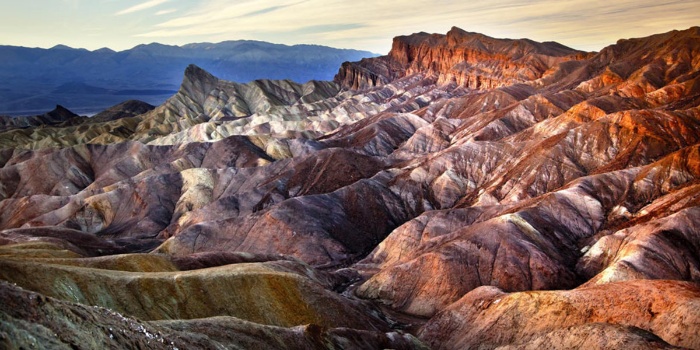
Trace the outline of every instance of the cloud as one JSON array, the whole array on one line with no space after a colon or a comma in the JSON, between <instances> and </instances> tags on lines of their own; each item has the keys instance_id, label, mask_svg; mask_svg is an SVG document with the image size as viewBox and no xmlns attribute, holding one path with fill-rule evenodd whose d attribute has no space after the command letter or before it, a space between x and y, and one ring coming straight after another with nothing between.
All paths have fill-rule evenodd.
<instances>
[{"instance_id":1,"label":"cloud","mask_svg":"<svg viewBox=\"0 0 700 350\"><path fill-rule=\"evenodd\" d=\"M251 12L240 16L241 17L251 17L268 13L287 7L292 5L285 5L283 6L272 6Z\"/></svg>"},{"instance_id":2,"label":"cloud","mask_svg":"<svg viewBox=\"0 0 700 350\"><path fill-rule=\"evenodd\" d=\"M373 1L367 0L242 0L234 2L223 0L203 0L189 10L184 10L177 16L153 25L134 36L188 41L197 40L215 41L243 38L290 44L310 43L340 47L351 47L385 53L391 44L391 37L422 31L444 33L454 26L496 37L527 38L540 41L556 41L579 49L598 50L620 38L649 35L675 29L684 29L699 22L700 18L696 10L700 0L684 1L658 0L569 0L565 2L557 0L503 0L497 1L475 0L470 1L436 0Z\"/></svg>"},{"instance_id":3,"label":"cloud","mask_svg":"<svg viewBox=\"0 0 700 350\"><path fill-rule=\"evenodd\" d=\"M343 24L337 23L339 24L332 24L314 25L310 26L302 27L293 31L293 33L298 34L312 34L327 33L343 31L365 27L365 24L355 23L351 23Z\"/></svg>"},{"instance_id":4,"label":"cloud","mask_svg":"<svg viewBox=\"0 0 700 350\"><path fill-rule=\"evenodd\" d=\"M125 9L118 12L114 15L123 15L132 13L148 9L163 4L170 0L150 0L145 2L144 2Z\"/></svg>"},{"instance_id":5,"label":"cloud","mask_svg":"<svg viewBox=\"0 0 700 350\"><path fill-rule=\"evenodd\" d=\"M168 14L172 13L177 12L177 9L164 9L166 10L161 10L155 13L156 16L159 16Z\"/></svg>"}]
</instances>

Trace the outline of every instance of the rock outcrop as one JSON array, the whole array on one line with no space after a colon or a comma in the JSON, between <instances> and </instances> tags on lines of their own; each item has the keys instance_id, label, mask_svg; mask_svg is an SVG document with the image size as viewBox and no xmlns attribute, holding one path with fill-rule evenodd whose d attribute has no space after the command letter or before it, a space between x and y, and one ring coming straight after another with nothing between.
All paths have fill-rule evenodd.
<instances>
[{"instance_id":1,"label":"rock outcrop","mask_svg":"<svg viewBox=\"0 0 700 350\"><path fill-rule=\"evenodd\" d=\"M430 34L422 32L408 36L395 37L388 56L364 59L355 63L344 62L335 80L345 88L360 89L382 85L408 75L419 74L428 76L435 75L440 84L455 82L460 86L475 90L487 90L503 86L533 81L539 78L562 62L584 58L587 54L553 42L540 43L525 39L514 40L508 39L496 39L477 33L472 33L453 27L446 35Z\"/></svg>"},{"instance_id":2,"label":"rock outcrop","mask_svg":"<svg viewBox=\"0 0 700 350\"><path fill-rule=\"evenodd\" d=\"M265 263L243 263L186 271L175 271L166 264L167 271L158 271L159 262L144 256L139 266L148 267L150 271L122 271L103 268L96 270L90 267L64 265L63 260L52 260L40 265L30 257L21 262L3 261L0 277L4 280L45 295L87 305L100 306L144 320L198 319L219 316L231 316L257 323L285 327L312 324L368 330L388 330L382 319L373 319L371 309L358 301L350 300L328 290L307 267L293 261ZM45 278L35 279L40 274Z\"/></svg>"},{"instance_id":3,"label":"rock outcrop","mask_svg":"<svg viewBox=\"0 0 700 350\"><path fill-rule=\"evenodd\" d=\"M470 348L495 348L499 346L525 344L529 342L546 342L545 338L562 339L564 348L567 341L577 345L576 333L566 335L556 334L557 330L569 329L574 332L580 332L584 326L592 331L583 340L597 347L612 345L606 335L614 331L600 326L600 323L625 326L615 329L614 339L631 338L638 346L667 347L664 342L687 348L698 348L700 344L696 331L700 325L698 309L700 305L700 290L697 284L673 281L630 281L564 291L505 293L495 287L481 287L469 293L430 320L419 332L419 337L426 340L431 347L439 349ZM659 339L645 332L650 332L660 337Z\"/></svg>"},{"instance_id":4,"label":"rock outcrop","mask_svg":"<svg viewBox=\"0 0 700 350\"><path fill-rule=\"evenodd\" d=\"M109 348L182 349L186 348L213 349L221 348L236 349L264 348L273 349L332 349L340 347L351 349L384 348L403 349L428 349L425 345L409 334L390 332L385 333L341 328L329 328L316 325L305 325L287 328L259 324L232 317L215 317L193 320L163 321L146 322L97 306L88 306L56 299L22 289L6 282L0 282L0 317L3 321L0 327L0 343L6 348L80 349Z\"/></svg>"},{"instance_id":5,"label":"rock outcrop","mask_svg":"<svg viewBox=\"0 0 700 350\"><path fill-rule=\"evenodd\" d=\"M57 105L55 109L41 115L20 117L0 116L0 132L10 131L9 130L43 126L68 126L78 124L83 122L82 118L78 115L72 112L61 105Z\"/></svg>"},{"instance_id":6,"label":"rock outcrop","mask_svg":"<svg viewBox=\"0 0 700 350\"><path fill-rule=\"evenodd\" d=\"M129 100L111 107L93 116L90 121L94 123L103 122L107 122L123 118L134 117L153 110L155 107L145 102L136 100Z\"/></svg>"}]
</instances>

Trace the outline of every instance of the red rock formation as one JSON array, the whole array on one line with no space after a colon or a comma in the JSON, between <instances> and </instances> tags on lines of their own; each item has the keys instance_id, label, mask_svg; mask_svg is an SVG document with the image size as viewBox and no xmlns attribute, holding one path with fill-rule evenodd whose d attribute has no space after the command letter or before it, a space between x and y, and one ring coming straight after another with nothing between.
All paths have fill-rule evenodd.
<instances>
[{"instance_id":1,"label":"red rock formation","mask_svg":"<svg viewBox=\"0 0 700 350\"><path fill-rule=\"evenodd\" d=\"M541 78L543 74L562 62L584 58L586 54L553 42L540 43L525 39L516 40L491 38L482 34L466 32L454 26L446 35L421 33L394 38L391 50L387 56L363 60L358 63L344 63L335 79L346 88L357 89L382 85L404 76L417 74L438 76L438 84L454 82L461 86L474 90L487 90L502 86L531 81Z\"/></svg>"},{"instance_id":2,"label":"red rock formation","mask_svg":"<svg viewBox=\"0 0 700 350\"><path fill-rule=\"evenodd\" d=\"M671 345L690 348L700 348L700 341L697 330L700 325L700 289L697 284L672 281L633 281L565 291L505 293L495 287L482 287L471 292L431 319L419 332L419 337L436 349L451 349L494 348L505 345L525 344L542 337L552 336L552 332L570 327L593 326L600 323L639 328L655 334ZM588 335L587 341L597 347L604 345L607 341L605 333L595 332ZM564 335L557 336L575 344L577 339L567 339ZM656 346L663 346L663 342L656 341Z\"/></svg>"}]
</instances>

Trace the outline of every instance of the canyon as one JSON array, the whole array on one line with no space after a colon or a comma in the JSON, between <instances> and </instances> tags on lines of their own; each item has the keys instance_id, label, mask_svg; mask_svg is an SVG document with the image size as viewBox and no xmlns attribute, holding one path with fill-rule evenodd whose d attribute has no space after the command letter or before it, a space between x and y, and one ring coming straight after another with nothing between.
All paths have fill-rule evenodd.
<instances>
[{"instance_id":1,"label":"canyon","mask_svg":"<svg viewBox=\"0 0 700 350\"><path fill-rule=\"evenodd\" d=\"M158 107L130 100L87 119L62 108L34 117L0 118L0 342L5 348L303 348L486 349L607 347L700 349L700 31L699 27L619 41L597 52L582 52L557 43L493 38L454 27L446 34L419 33L395 38L389 55L342 63L333 81L254 80L248 83L228 82L193 64L186 67L179 90Z\"/></svg>"}]
</instances>

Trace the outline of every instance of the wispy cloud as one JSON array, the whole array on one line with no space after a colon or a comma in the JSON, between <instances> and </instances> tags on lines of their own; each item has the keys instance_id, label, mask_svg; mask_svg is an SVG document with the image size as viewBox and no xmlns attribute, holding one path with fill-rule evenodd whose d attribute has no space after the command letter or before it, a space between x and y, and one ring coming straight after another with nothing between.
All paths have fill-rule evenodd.
<instances>
[{"instance_id":1,"label":"wispy cloud","mask_svg":"<svg viewBox=\"0 0 700 350\"><path fill-rule=\"evenodd\" d=\"M161 10L155 13L156 16L159 16L168 14L172 13L177 12L177 9L164 9L166 10Z\"/></svg>"},{"instance_id":2,"label":"wispy cloud","mask_svg":"<svg viewBox=\"0 0 700 350\"><path fill-rule=\"evenodd\" d=\"M239 16L242 17L251 17L266 14L289 6L291 5L286 5L282 6L272 6L260 9L261 10L256 10L252 12Z\"/></svg>"},{"instance_id":3,"label":"wispy cloud","mask_svg":"<svg viewBox=\"0 0 700 350\"><path fill-rule=\"evenodd\" d=\"M151 0L144 2L125 9L120 11L115 14L117 15L124 15L152 8L167 2L168 0Z\"/></svg>"},{"instance_id":4,"label":"wispy cloud","mask_svg":"<svg viewBox=\"0 0 700 350\"><path fill-rule=\"evenodd\" d=\"M580 49L597 50L622 38L643 36L675 29L682 29L700 23L700 15L697 11L700 0L683 1L663 0L621 0L613 2L606 0L501 0L497 1L403 0L398 5L396 1L353 0L242 0L234 2L226 0L202 0L195 7L183 11L173 18L155 24L135 36L174 41L181 37L183 41L202 40L212 41L244 38L292 44L301 43L313 43L338 47L351 47L371 50L379 53L388 51L393 36L422 31L444 33L452 26L497 37L528 38L541 41L553 40Z\"/></svg>"}]
</instances>

